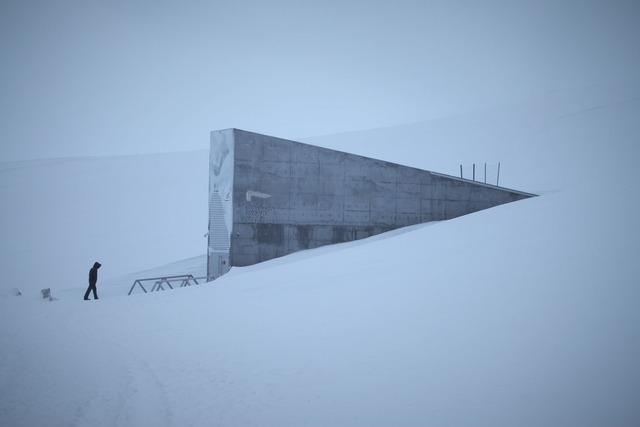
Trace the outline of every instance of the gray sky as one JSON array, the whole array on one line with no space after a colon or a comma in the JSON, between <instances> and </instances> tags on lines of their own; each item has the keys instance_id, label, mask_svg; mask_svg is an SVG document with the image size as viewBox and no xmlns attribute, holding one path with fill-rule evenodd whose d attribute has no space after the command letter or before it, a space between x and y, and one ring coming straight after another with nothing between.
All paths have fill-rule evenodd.
<instances>
[{"instance_id":1,"label":"gray sky","mask_svg":"<svg viewBox=\"0 0 640 427\"><path fill-rule=\"evenodd\" d=\"M420 121L523 99L551 90L637 79L640 74L640 0L444 0L440 1L374 0L169 1L127 0L0 0L0 55L2 59L0 107L0 161L34 158L145 153L207 148L210 130L234 127L291 139Z\"/></svg>"}]
</instances>

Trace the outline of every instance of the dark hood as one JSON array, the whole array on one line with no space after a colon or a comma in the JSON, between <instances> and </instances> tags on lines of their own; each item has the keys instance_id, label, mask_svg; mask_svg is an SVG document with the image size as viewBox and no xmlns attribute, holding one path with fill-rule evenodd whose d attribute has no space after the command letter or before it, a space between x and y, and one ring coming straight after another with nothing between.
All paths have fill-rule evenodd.
<instances>
[{"instance_id":1,"label":"dark hood","mask_svg":"<svg viewBox=\"0 0 640 427\"><path fill-rule=\"evenodd\" d=\"M101 267L101 264L97 262L95 262L93 266L93 268L96 268L97 269Z\"/></svg>"}]
</instances>

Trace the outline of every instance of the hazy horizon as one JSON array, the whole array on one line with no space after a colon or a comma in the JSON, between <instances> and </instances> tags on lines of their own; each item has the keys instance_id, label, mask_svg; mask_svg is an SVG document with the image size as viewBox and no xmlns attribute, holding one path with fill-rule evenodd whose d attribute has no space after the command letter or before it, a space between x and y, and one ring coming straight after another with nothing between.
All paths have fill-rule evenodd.
<instances>
[{"instance_id":1,"label":"hazy horizon","mask_svg":"<svg viewBox=\"0 0 640 427\"><path fill-rule=\"evenodd\" d=\"M554 90L623 81L638 81L640 58L636 44L640 37L640 4L634 1L533 1L510 3L491 1L380 1L326 2L274 0L269 2L245 1L76 2L65 0L57 2L37 1L7 1L0 4L0 49L5 65L2 69L3 95L0 99L0 152L2 161L63 157L117 155L208 149L208 131L233 127L293 139L411 123L518 101Z\"/></svg>"}]
</instances>

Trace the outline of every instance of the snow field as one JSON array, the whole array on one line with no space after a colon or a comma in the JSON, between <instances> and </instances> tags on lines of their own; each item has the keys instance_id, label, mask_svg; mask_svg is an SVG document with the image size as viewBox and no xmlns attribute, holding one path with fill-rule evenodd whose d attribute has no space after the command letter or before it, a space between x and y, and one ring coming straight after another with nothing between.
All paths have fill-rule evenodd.
<instances>
[{"instance_id":1,"label":"snow field","mask_svg":"<svg viewBox=\"0 0 640 427\"><path fill-rule=\"evenodd\" d=\"M636 400L640 394L639 277L637 219L639 186L632 166L638 157L638 101L634 91L588 88L532 101L516 107L386 130L326 138L322 144L353 145L390 160L443 163L448 152L464 152L463 141L475 134L467 152L474 157L483 151L474 144L481 140L489 153L502 154L517 170L505 176L505 185L544 195L452 220L399 230L367 240L311 250L232 272L213 283L165 292L126 296L134 279L173 273L205 274L201 218L206 221L206 187L201 211L183 208L199 204L203 169L179 179L156 174L158 165L194 164L203 153L95 159L0 165L3 199L34 208L3 209L2 233L12 245L2 245L2 266L10 280L3 290L20 284L23 297L0 297L0 418L5 426L272 426L387 426L392 425L497 426L638 425L640 416ZM88 270L95 260L103 263L98 282L100 301L82 302ZM38 294L50 275L66 285L51 286L55 302L43 301ZM105 187L100 203L86 203L77 193ZM38 209L34 202L43 187L52 209ZM157 210L121 210L122 200L138 207L157 206ZM404 136L395 146L381 144L391 133ZM523 167L529 161L544 165L544 173ZM158 201L183 195L184 200L176 206Z\"/></svg>"}]
</instances>

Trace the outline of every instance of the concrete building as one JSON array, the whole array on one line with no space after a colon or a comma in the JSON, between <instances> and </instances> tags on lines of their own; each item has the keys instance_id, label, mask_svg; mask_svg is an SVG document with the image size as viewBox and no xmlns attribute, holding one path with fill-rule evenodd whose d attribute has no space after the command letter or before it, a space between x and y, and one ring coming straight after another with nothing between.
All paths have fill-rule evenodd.
<instances>
[{"instance_id":1,"label":"concrete building","mask_svg":"<svg viewBox=\"0 0 640 427\"><path fill-rule=\"evenodd\" d=\"M226 273L231 266L247 266L302 250L364 238L397 228L431 221L446 220L534 195L383 161L236 129L211 131L209 207L208 276L214 278Z\"/></svg>"}]
</instances>

